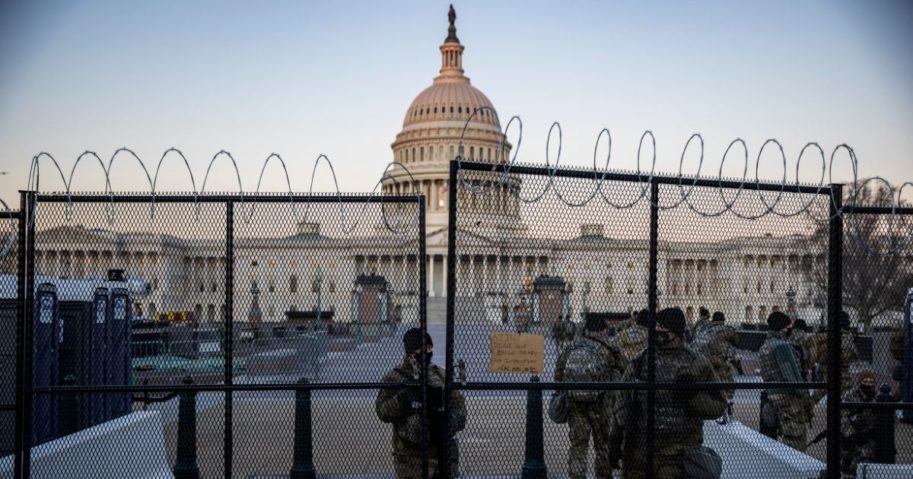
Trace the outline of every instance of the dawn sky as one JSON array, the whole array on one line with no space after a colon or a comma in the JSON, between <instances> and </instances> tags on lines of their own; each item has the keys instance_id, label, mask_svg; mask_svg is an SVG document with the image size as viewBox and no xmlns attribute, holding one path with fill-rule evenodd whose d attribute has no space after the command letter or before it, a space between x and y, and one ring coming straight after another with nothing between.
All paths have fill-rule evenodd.
<instances>
[{"instance_id":1,"label":"dawn sky","mask_svg":"<svg viewBox=\"0 0 913 479\"><path fill-rule=\"evenodd\" d=\"M315 157L324 152L332 160L343 191L369 191L392 156L390 148L410 101L436 77L440 60L438 48L446 36L448 1L404 2L75 2L4 2L0 8L0 171L0 198L18 204L17 191L25 186L30 158L44 150L56 156L67 176L79 152L96 151L106 162L121 145L136 150L152 174L164 150L175 146L186 153L199 190L210 158L224 148L237 160L245 191L254 191L264 158L276 151L286 160L293 190L306 192ZM703 133L706 146L702 175L716 177L725 146L739 136L749 143L751 178L758 149L767 138L778 138L787 150L789 181L794 181L797 153L807 141L819 141L827 154L844 141L857 149L861 176L881 175L896 184L913 180L913 9L905 1L774 1L756 2L523 2L455 1L466 76L494 102L504 126L512 115L520 115L525 126L518 161L544 163L547 131L554 120L562 122L564 144L561 164L592 166L594 140L604 126L613 132L612 168L635 169L637 141L646 128L657 135L657 171L677 172L682 148L693 132ZM116 190L148 190L136 161L123 155L114 163L112 181ZM171 155L162 167L158 190L190 190L190 182L180 158ZM228 160L219 158L205 190L237 192L237 180ZM74 190L102 190L101 167L84 159L76 174ZM286 191L281 165L271 162L265 174L263 190ZM781 160L771 151L762 158L761 177L782 178ZM41 163L41 190L63 189L50 163ZM799 175L807 182L818 182L820 160L808 155ZM742 157L729 156L723 174L741 177ZM328 170L321 165L315 190L328 191L333 186ZM848 161L842 156L835 165L835 179L850 180ZM697 170L698 156L688 153L684 170L689 175ZM508 137L516 144L516 129Z\"/></svg>"}]
</instances>

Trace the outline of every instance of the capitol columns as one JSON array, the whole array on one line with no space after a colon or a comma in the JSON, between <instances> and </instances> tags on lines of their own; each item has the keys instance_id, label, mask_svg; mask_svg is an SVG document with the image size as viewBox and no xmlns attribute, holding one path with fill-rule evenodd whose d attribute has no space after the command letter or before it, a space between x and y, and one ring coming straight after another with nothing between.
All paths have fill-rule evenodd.
<instances>
[{"instance_id":1,"label":"capitol columns","mask_svg":"<svg viewBox=\"0 0 913 479\"><path fill-rule=\"evenodd\" d=\"M442 291L441 296L446 298L447 294L447 290L448 272L447 267L448 255L442 255Z\"/></svg>"},{"instance_id":2,"label":"capitol columns","mask_svg":"<svg viewBox=\"0 0 913 479\"><path fill-rule=\"evenodd\" d=\"M426 278L427 285L428 297L435 297L434 288L434 255L427 255L428 267Z\"/></svg>"}]
</instances>

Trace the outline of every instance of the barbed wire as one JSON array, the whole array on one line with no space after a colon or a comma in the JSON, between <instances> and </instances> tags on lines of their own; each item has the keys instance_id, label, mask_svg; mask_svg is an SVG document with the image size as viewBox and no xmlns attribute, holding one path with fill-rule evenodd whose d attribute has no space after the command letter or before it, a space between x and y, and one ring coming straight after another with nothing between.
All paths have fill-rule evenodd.
<instances>
[{"instance_id":1,"label":"barbed wire","mask_svg":"<svg viewBox=\"0 0 913 479\"><path fill-rule=\"evenodd\" d=\"M80 162L86 158L96 158L101 168L105 184L103 195L109 197L106 220L109 225L113 224L116 192L111 180L111 173L115 159L121 155L128 155L134 158L142 170L150 191L149 220L154 220L155 215L158 181L163 162L170 155L177 155L182 159L191 182L193 203L195 208L195 219L199 221L200 206L199 197L204 195L208 179L218 158L224 156L229 159L236 176L242 209L249 204L246 216L242 213L243 220L249 224L253 217L257 203L247 201L241 175L234 156L226 150L221 150L214 155L208 164L201 187L197 190L194 174L186 155L178 148L169 148L161 156L152 175L138 154L130 148L121 147L114 152L106 165L97 153L87 150L79 155L71 168L69 176L65 175L60 163L54 156L46 152L41 152L33 157L29 169L27 181L27 190L41 192L40 163L49 160L59 174L66 201L66 221L72 221L75 173ZM417 182L408 167L398 162L392 162L386 165L379 179L374 185L362 207L362 212L374 202L381 204L382 223L386 230L397 235L403 235L417 227L419 221L416 214L406 215L400 211L392 222L386 210L388 202L383 202L383 194L377 191L382 184L391 178L391 169L400 168L409 176L414 192L418 192ZM342 200L342 194L332 161L325 154L319 154L314 163L307 195L312 196L318 166L323 160L330 169L336 196L339 202L344 235L348 235L355 231L361 220L357 218L348 226ZM298 222L307 222L311 201L305 201L303 216L299 214L285 160L277 153L270 153L263 162L254 195L259 195L266 167L272 159L280 161L288 189L289 199ZM16 236L15 226L11 226L3 247L0 250L0 257L4 257L11 249ZM29 219L33 228L39 207L37 199L32 206L33 213ZM0 199L7 213L12 211L4 200ZM404 220L405 216L413 216L411 223Z\"/></svg>"},{"instance_id":2,"label":"barbed wire","mask_svg":"<svg viewBox=\"0 0 913 479\"><path fill-rule=\"evenodd\" d=\"M654 205L663 210L675 209L684 204L697 215L708 218L718 217L728 212L740 219L757 220L770 215L787 218L805 215L817 222L824 223L839 217L844 218L852 209L860 190L864 189L873 178L860 181L858 160L854 149L845 143L834 148L828 160L824 150L817 141L806 143L797 156L795 169L796 177L794 185L788 182L788 157L782 144L775 138L767 139L762 145L755 160L753 185L762 208L758 212L748 213L739 211L736 206L745 189L753 181L748 179L749 151L747 144L741 137L730 142L721 159L717 177L717 188L722 205L719 210L705 211L694 204L691 199L699 181L705 161L704 139L700 133L693 133L684 146L680 158L678 172L673 177L678 187L679 197L668 204ZM507 189L518 201L529 204L541 201L551 189L560 202L571 208L585 207L598 196L608 205L618 210L634 208L643 201L656 173L656 140L652 131L645 130L638 143L635 174L641 186L639 194L632 200L619 203L611 199L603 187L606 177L614 171L609 169L612 153L612 135L606 127L598 133L594 147L593 176L594 188L582 201L573 201L561 192L556 181L563 147L563 132L559 122L552 122L546 138L545 165L545 185L530 197L520 194L521 189ZM488 109L500 131L500 122L497 112L489 107L481 107L474 110L466 122L460 135L456 158L461 186L471 194L483 194L498 184L507 186L512 168L516 165L522 136L522 121L517 115L510 119L520 124L517 145L504 165L502 150L508 134L510 123L500 136L497 160L492 169L501 169L495 180L474 183L467 179L462 164L464 160L466 134L474 115ZM834 191L825 184L825 175L833 185L834 161L841 151L846 152L852 172L852 179L847 197L854 199L841 206L834 196ZM742 176L731 200L726 198L724 191L734 189L724 186L723 166L735 145L740 145L745 155ZM800 176L803 157L816 151L821 161L820 175L815 185L815 194L804 193ZM768 148L774 148L779 155L783 173L779 182L761 181L760 174L762 157ZM913 241L913 227L910 227L899 247L880 249L866 245L850 227L849 234L870 253L880 255L895 254ZM903 189L907 186L913 187L913 182L907 182L896 188L884 181L892 197L890 226L896 224L896 210L902 203ZM683 173L685 157L693 142L699 149L697 172L692 177ZM826 191L834 208L822 218L814 215L815 205ZM791 193L808 194L809 199L795 209L786 210L784 198ZM597 165L597 152L603 133L609 139L605 165L601 170ZM642 155L647 138L652 149L649 174L642 170ZM554 163L551 160L553 132L557 132L557 153ZM764 190L776 192L775 199L769 200ZM685 182L691 183L686 191Z\"/></svg>"},{"instance_id":3,"label":"barbed wire","mask_svg":"<svg viewBox=\"0 0 913 479\"><path fill-rule=\"evenodd\" d=\"M677 174L671 177L677 186L678 197L667 204L655 204L660 210L670 210L685 206L700 217L713 218L729 213L740 219L755 220L771 215L787 218L803 215L820 224L840 217L847 222L847 232L860 247L873 254L894 254L913 242L913 227L909 228L902 240L887 250L866 243L847 216L857 204L859 193L875 180L883 183L892 196L889 225L892 230L898 222L896 209L902 204L902 195L906 187L913 187L913 182L906 182L896 188L881 177L871 177L860 181L858 160L854 149L845 143L834 148L828 159L823 148L816 141L805 144L796 158L796 177L794 185L787 182L788 157L782 144L774 138L766 140L758 151L754 166L754 180L748 179L749 149L742 137L731 141L721 158L715 183L722 207L710 211L702 210L692 199L705 165L705 143L702 134L693 133L685 143L680 156ZM635 176L641 191L632 199L618 202L604 186L609 175L622 170L610 169L613 151L613 139L609 128L601 129L594 142L592 172L593 189L581 200L574 201L561 188L557 180L563 149L563 129L558 121L552 123L547 134L545 148L545 184L536 192L525 195L522 188L511 188L511 183L520 184L511 172L517 161L523 138L523 122L519 116L512 116L503 130L497 112L491 107L481 107L473 110L463 125L455 158L460 188L474 195L487 194L492 188L508 186L507 191L519 201L528 204L542 201L551 190L561 203L571 208L585 207L598 197L610 207L620 210L633 208L644 201L656 174L657 153L656 138L651 130L645 130L638 141ZM150 191L150 221L154 220L159 177L163 163L169 155L178 155L183 162L191 183L196 220L200 213L199 197L204 194L209 177L218 158L226 155L236 176L242 209L247 205L242 179L236 160L230 152L221 149L209 161L199 192L189 160L178 148L168 148L161 156L152 175L138 154L123 146L114 152L106 165L98 154L88 150L78 155L67 177L60 164L50 153L41 152L32 158L27 184L29 190L40 191L40 163L49 160L59 174L67 200L67 220L72 220L72 201L75 173L82 159L95 159L101 167L104 179L104 195L109 198L107 221L112 225L114 218L115 193L111 180L114 161L119 156L130 155L142 169ZM466 135L474 118L487 110L494 120L498 135L497 154L492 168L501 172L483 181L468 179L463 168ZM388 181L393 181L392 170L399 168L408 176L414 193L419 191L415 177L406 165L395 161L387 164L368 195L362 211L376 201L380 202L383 227L390 232L400 236L418 225L417 217L408 222L400 207L395 215L388 214L381 187ZM813 194L796 209L785 209L785 195L803 192L800 175L803 158L816 151L821 161L820 175ZM845 204L840 203L825 182L825 176L833 184L834 165L840 152L845 153L852 171L852 180ZM314 160L307 195L312 196L318 166L323 160L330 169L345 234L353 233L362 220L355 218L349 226L335 169L328 155L321 154ZM307 222L310 211L310 201L305 201L303 215L299 212L285 160L277 153L270 153L263 161L254 194L259 195L266 168L271 160L277 160L282 168L295 219L299 222ZM742 175L737 188L724 187L723 169L730 154L736 147L741 147L743 154ZM783 174L779 182L762 181L760 175L762 156L769 147L779 153ZM736 207L746 188L752 182L762 208L752 213L742 212ZM695 175L687 176L684 172L685 159L691 147L697 148L698 163ZM830 198L833 212L822 215L818 198L826 191ZM596 164L603 135L606 139L607 151L602 169ZM649 172L642 169L643 151L648 142L651 151ZM242 217L246 224L252 220L258 203L254 200ZM517 126L516 139L512 149L507 139L515 122ZM15 233L11 231L0 255L8 253ZM553 141L557 144L554 162L551 157ZM771 202L764 191L777 193ZM724 191L735 189L730 200Z\"/></svg>"}]
</instances>

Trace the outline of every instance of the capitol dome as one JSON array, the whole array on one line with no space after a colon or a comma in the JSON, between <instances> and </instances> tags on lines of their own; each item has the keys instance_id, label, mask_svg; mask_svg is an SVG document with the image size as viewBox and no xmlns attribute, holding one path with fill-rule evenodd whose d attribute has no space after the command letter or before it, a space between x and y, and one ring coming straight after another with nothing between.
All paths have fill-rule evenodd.
<instances>
[{"instance_id":1,"label":"capitol dome","mask_svg":"<svg viewBox=\"0 0 913 479\"><path fill-rule=\"evenodd\" d=\"M435 79L434 83L419 94L409 107L403 122L404 128L420 123L442 121L457 121L464 123L469 119L473 111L479 110L472 119L474 123L482 123L497 127L493 104L482 92L470 84L469 78L462 76L454 78L447 78L442 76Z\"/></svg>"},{"instance_id":2,"label":"capitol dome","mask_svg":"<svg viewBox=\"0 0 913 479\"><path fill-rule=\"evenodd\" d=\"M425 195L426 225L428 232L445 232L448 220L449 176L450 162L459 155L467 161L498 163L508 161L511 147L499 127L493 103L485 94L473 86L463 70L462 57L465 48L457 37L455 24L456 14L452 7L448 16L450 21L447 37L439 48L441 55L441 69L432 84L416 96L406 111L402 128L392 145L394 160L403 168L391 168L383 181L383 192L387 194L402 194L421 193ZM503 217L498 224L516 228L519 223L517 198L510 192L519 188L519 180L512 180L509 184L499 185L491 192L490 204L482 206L494 215Z\"/></svg>"}]
</instances>

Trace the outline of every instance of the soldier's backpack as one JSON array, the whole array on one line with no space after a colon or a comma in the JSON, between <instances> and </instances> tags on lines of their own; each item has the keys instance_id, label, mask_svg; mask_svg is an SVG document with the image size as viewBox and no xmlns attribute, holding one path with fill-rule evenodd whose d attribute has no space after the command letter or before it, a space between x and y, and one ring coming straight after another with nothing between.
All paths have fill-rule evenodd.
<instances>
[{"instance_id":1,"label":"soldier's backpack","mask_svg":"<svg viewBox=\"0 0 913 479\"><path fill-rule=\"evenodd\" d=\"M724 326L710 323L702 326L696 329L695 334L690 346L692 350L707 356L711 353L710 349L716 339L724 330Z\"/></svg>"},{"instance_id":2,"label":"soldier's backpack","mask_svg":"<svg viewBox=\"0 0 913 479\"><path fill-rule=\"evenodd\" d=\"M590 340L578 338L570 347L564 371L564 381L571 382L594 382L607 381L609 377L605 356L600 350L601 346ZM600 398L601 390L569 390L569 399L580 402L593 402Z\"/></svg>"}]
</instances>

